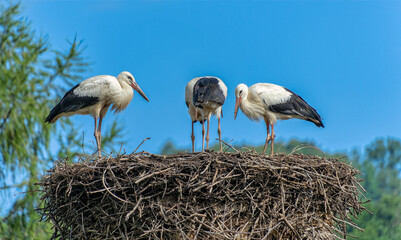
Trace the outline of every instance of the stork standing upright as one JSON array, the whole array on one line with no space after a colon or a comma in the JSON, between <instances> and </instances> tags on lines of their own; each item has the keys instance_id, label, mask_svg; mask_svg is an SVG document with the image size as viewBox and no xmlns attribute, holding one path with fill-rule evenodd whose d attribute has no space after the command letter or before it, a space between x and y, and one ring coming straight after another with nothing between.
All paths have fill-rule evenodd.
<instances>
[{"instance_id":1,"label":"stork standing upright","mask_svg":"<svg viewBox=\"0 0 401 240\"><path fill-rule=\"evenodd\" d=\"M239 84L235 90L236 102L235 106L234 119L236 118L239 106L242 111L249 119L258 121L259 119L263 118L265 122L267 130L267 136L263 151L263 155L265 152L269 141L271 141L271 155L273 155L274 143L275 136L274 129L274 125L277 119L288 119L297 118L312 122L318 127L324 127L320 116L315 109L309 105L299 96L287 88L278 85L267 83L257 83L248 88L245 84ZM271 135L269 129L271 125Z\"/></svg>"},{"instance_id":2,"label":"stork standing upright","mask_svg":"<svg viewBox=\"0 0 401 240\"><path fill-rule=\"evenodd\" d=\"M131 73L124 71L119 74L117 78L113 76L107 75L94 76L81 82L68 91L61 100L50 112L45 121L46 122L52 123L56 122L59 118L64 116L68 117L76 114L85 115L90 115L95 119L94 135L96 140L98 155L101 156L101 129L102 121L111 105L115 113L117 113L125 109L131 101L134 95L132 88L136 90L146 101L149 101L145 94L138 85ZM98 121L98 128L97 125L97 119Z\"/></svg>"},{"instance_id":3,"label":"stork standing upright","mask_svg":"<svg viewBox=\"0 0 401 240\"><path fill-rule=\"evenodd\" d=\"M221 135L220 116L222 116L222 105L224 104L227 94L227 88L223 81L216 77L206 76L192 79L186 86L185 93L185 101L188 108L188 112L191 118L192 124L192 133L191 137L192 143L192 152L196 151L195 150L194 145L195 140L194 131L194 123L198 121L202 124L202 151L204 151L204 144L205 132L204 123L207 119L207 132L206 136L207 150L209 147L209 128L211 115L215 115L218 120L218 129L219 141L221 139ZM220 151L222 151L222 145L221 140L220 143Z\"/></svg>"}]
</instances>

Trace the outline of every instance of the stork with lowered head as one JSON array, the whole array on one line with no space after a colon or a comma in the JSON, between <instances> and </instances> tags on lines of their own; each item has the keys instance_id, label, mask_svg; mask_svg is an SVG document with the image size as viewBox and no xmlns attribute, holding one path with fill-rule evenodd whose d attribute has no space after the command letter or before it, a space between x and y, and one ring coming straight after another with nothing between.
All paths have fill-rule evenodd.
<instances>
[{"instance_id":1,"label":"stork with lowered head","mask_svg":"<svg viewBox=\"0 0 401 240\"><path fill-rule=\"evenodd\" d=\"M185 94L185 101L188 108L188 112L191 118L192 126L192 132L191 136L192 144L192 152L195 151L194 145L195 141L194 130L194 123L198 121L202 124L202 151L204 151L204 147L205 131L204 122L207 121L206 148L209 149L209 128L211 115L215 115L218 120L218 129L219 141L221 138L221 134L220 117L222 117L222 105L224 104L227 94L227 88L223 81L216 77L206 76L204 77L198 77L193 79L186 85ZM220 151L222 151L222 143L220 142Z\"/></svg>"},{"instance_id":2,"label":"stork with lowered head","mask_svg":"<svg viewBox=\"0 0 401 240\"><path fill-rule=\"evenodd\" d=\"M275 134L274 129L274 125L278 119L288 119L297 118L312 122L318 127L324 127L321 117L314 108L309 105L305 100L287 88L277 85L269 83L257 83L248 88L245 84L239 84L235 90L236 102L235 106L234 119L236 119L238 108L250 119L258 121L259 119L263 118L265 122L267 130L267 135L263 151L264 154L268 144L271 140L271 155L273 155ZM271 134L269 129L271 126Z\"/></svg>"}]
</instances>

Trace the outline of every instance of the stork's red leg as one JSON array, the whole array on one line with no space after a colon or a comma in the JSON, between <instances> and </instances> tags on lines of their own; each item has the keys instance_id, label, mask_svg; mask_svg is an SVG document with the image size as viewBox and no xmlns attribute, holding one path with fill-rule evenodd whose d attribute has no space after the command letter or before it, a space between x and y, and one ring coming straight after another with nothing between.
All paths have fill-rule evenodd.
<instances>
[{"instance_id":1,"label":"stork's red leg","mask_svg":"<svg viewBox=\"0 0 401 240\"><path fill-rule=\"evenodd\" d=\"M205 131L204 124L204 120L202 120L202 153L204 150L204 145Z\"/></svg>"},{"instance_id":2,"label":"stork's red leg","mask_svg":"<svg viewBox=\"0 0 401 240\"><path fill-rule=\"evenodd\" d=\"M100 157L101 155L101 131L102 121L103 117L101 115L99 119L99 123L98 127L97 132L99 138L98 149L98 153Z\"/></svg>"},{"instance_id":3,"label":"stork's red leg","mask_svg":"<svg viewBox=\"0 0 401 240\"><path fill-rule=\"evenodd\" d=\"M96 141L98 152L99 157L101 157L101 154L99 150L99 140L97 128L97 119L95 116L94 119L95 121L94 134Z\"/></svg>"},{"instance_id":4,"label":"stork's red leg","mask_svg":"<svg viewBox=\"0 0 401 240\"><path fill-rule=\"evenodd\" d=\"M274 126L275 125L271 124L271 156L273 156L274 144L275 135L274 130Z\"/></svg>"},{"instance_id":5,"label":"stork's red leg","mask_svg":"<svg viewBox=\"0 0 401 240\"><path fill-rule=\"evenodd\" d=\"M219 138L220 142L219 140L220 144L220 152L222 152L222 148L221 135L220 119L220 118L219 116L218 121L218 132Z\"/></svg>"},{"instance_id":6,"label":"stork's red leg","mask_svg":"<svg viewBox=\"0 0 401 240\"><path fill-rule=\"evenodd\" d=\"M270 131L270 122L269 120L265 118L265 122L267 131L267 135L265 143L263 150L263 153L264 155L267 148L267 146L270 140L271 140Z\"/></svg>"},{"instance_id":7,"label":"stork's red leg","mask_svg":"<svg viewBox=\"0 0 401 240\"><path fill-rule=\"evenodd\" d=\"M192 124L192 133L191 137L192 143L192 153L194 153L194 148L195 150L194 145L195 140L194 131L194 121L191 120Z\"/></svg>"},{"instance_id":8,"label":"stork's red leg","mask_svg":"<svg viewBox=\"0 0 401 240\"><path fill-rule=\"evenodd\" d=\"M209 130L210 120L210 116L207 120L207 128L206 141L206 145L207 145L206 149L209 149Z\"/></svg>"}]
</instances>

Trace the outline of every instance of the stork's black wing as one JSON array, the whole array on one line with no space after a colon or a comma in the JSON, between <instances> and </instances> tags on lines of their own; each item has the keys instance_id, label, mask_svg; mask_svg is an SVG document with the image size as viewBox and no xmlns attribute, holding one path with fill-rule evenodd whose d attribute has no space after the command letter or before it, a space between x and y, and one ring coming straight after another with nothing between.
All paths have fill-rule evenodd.
<instances>
[{"instance_id":1,"label":"stork's black wing","mask_svg":"<svg viewBox=\"0 0 401 240\"><path fill-rule=\"evenodd\" d=\"M58 115L62 113L64 113L73 112L78 110L95 104L99 101L99 97L87 96L81 96L74 93L74 90L78 88L81 84L78 84L75 86L67 92L61 100L50 112L45 121L46 122L52 122L53 119Z\"/></svg>"},{"instance_id":2,"label":"stork's black wing","mask_svg":"<svg viewBox=\"0 0 401 240\"><path fill-rule=\"evenodd\" d=\"M193 102L194 106L199 108L203 108L203 104L207 103L208 102L213 102L219 105L223 105L225 101L225 97L223 92L219 85L219 81L217 78L211 77L203 77L198 80L194 86L193 93Z\"/></svg>"},{"instance_id":3,"label":"stork's black wing","mask_svg":"<svg viewBox=\"0 0 401 240\"><path fill-rule=\"evenodd\" d=\"M299 116L308 121L313 122L316 126L320 127L324 127L322 120L320 116L315 109L308 104L304 99L290 90L286 88L284 89L292 94L290 98L286 101L282 103L271 105L269 106L269 110L273 112L282 114L287 115Z\"/></svg>"}]
</instances>

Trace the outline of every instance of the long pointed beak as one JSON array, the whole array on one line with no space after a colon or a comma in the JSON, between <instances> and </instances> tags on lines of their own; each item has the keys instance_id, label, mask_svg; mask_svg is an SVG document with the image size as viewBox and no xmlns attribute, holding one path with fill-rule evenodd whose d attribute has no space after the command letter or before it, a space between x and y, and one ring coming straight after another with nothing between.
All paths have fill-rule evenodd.
<instances>
[{"instance_id":1,"label":"long pointed beak","mask_svg":"<svg viewBox=\"0 0 401 240\"><path fill-rule=\"evenodd\" d=\"M134 90L135 89L145 100L149 102L148 98L147 97L144 92L143 92L139 86L135 81L131 86L131 88L132 86Z\"/></svg>"},{"instance_id":2,"label":"long pointed beak","mask_svg":"<svg viewBox=\"0 0 401 240\"><path fill-rule=\"evenodd\" d=\"M242 100L242 98L241 97L237 97L236 100L235 108L234 115L234 119L235 121L238 111L238 109Z\"/></svg>"}]
</instances>

